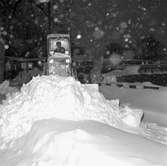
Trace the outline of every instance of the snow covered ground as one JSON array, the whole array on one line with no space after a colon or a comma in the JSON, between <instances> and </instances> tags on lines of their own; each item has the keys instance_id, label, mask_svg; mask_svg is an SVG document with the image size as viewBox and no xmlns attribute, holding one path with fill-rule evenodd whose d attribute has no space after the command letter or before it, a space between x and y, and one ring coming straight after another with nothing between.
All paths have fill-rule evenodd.
<instances>
[{"instance_id":1,"label":"snow covered ground","mask_svg":"<svg viewBox=\"0 0 167 166\"><path fill-rule=\"evenodd\" d=\"M23 86L20 91L8 96L6 101L4 101L0 107L0 163L3 163L3 166L63 166L90 166L94 165L99 166L103 165L126 166L167 166L167 128L160 127L149 123L141 123L141 118L143 114L142 109L131 109L128 105L120 106L119 100L106 100L103 95L99 93L97 86L91 86L83 85L71 78L67 78L55 76L44 76L34 78L31 82ZM111 98L111 88L107 90L107 87L103 87L103 92L107 91L106 96Z\"/></svg>"},{"instance_id":2,"label":"snow covered ground","mask_svg":"<svg viewBox=\"0 0 167 166\"><path fill-rule=\"evenodd\" d=\"M104 86L100 87L100 90L107 99L119 99L121 104L127 104L132 108L139 108L143 110L144 114L144 121L153 122L153 123L157 123L160 125L167 126L167 100L166 102L167 96L167 88L160 88L159 90L145 89L136 89L124 88L120 88L114 85L112 86Z\"/></svg>"},{"instance_id":3,"label":"snow covered ground","mask_svg":"<svg viewBox=\"0 0 167 166\"><path fill-rule=\"evenodd\" d=\"M0 163L3 163L3 166L53 166L57 165L62 166L93 166L91 165L101 166L103 165L108 166L112 165L117 166L167 166L167 146L162 145L148 140L142 137L124 132L107 125L98 122L92 121L83 121L77 122L71 121L67 121L52 119L35 122L29 133L15 142L11 149L7 149L0 152Z\"/></svg>"}]
</instances>

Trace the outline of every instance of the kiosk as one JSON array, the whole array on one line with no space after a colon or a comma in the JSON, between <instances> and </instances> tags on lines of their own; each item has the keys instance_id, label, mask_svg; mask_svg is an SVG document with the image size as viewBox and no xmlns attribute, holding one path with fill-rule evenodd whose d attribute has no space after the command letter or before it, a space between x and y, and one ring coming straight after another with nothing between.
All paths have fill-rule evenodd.
<instances>
[{"instance_id":1,"label":"kiosk","mask_svg":"<svg viewBox=\"0 0 167 166\"><path fill-rule=\"evenodd\" d=\"M47 74L49 75L53 74L54 75L67 76L71 76L72 75L71 62L71 56L70 39L70 35L68 34L49 34L47 37L47 46L48 44L47 51Z\"/></svg>"}]
</instances>

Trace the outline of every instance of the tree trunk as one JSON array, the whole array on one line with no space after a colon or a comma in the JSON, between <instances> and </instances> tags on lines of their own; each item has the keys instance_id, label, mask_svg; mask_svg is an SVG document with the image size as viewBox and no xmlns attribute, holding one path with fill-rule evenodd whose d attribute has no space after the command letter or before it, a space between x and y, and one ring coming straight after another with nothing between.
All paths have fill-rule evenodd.
<instances>
[{"instance_id":1,"label":"tree trunk","mask_svg":"<svg viewBox=\"0 0 167 166\"><path fill-rule=\"evenodd\" d=\"M90 74L91 82L94 83L100 83L102 80L102 76L101 72L103 65L103 59L104 49L103 45L97 45L97 48L96 46L91 50L94 58L93 58L94 60L93 69L92 69Z\"/></svg>"}]
</instances>

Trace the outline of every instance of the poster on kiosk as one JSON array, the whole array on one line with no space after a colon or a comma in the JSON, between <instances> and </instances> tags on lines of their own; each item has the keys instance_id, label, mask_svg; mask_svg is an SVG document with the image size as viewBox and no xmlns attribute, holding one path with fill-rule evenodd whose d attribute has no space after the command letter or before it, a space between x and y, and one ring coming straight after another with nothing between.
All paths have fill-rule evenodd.
<instances>
[{"instance_id":1,"label":"poster on kiosk","mask_svg":"<svg viewBox=\"0 0 167 166\"><path fill-rule=\"evenodd\" d=\"M47 74L50 75L70 76L71 76L71 56L70 39L70 35L68 34L49 34L47 37L47 52L48 56L47 61Z\"/></svg>"}]
</instances>

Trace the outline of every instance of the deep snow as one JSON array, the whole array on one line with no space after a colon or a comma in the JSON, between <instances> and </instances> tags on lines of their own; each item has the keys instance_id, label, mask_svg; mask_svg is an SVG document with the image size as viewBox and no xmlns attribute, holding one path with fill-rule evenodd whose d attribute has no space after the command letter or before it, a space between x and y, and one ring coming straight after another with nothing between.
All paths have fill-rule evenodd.
<instances>
[{"instance_id":1,"label":"deep snow","mask_svg":"<svg viewBox=\"0 0 167 166\"><path fill-rule=\"evenodd\" d=\"M126 133L107 125L98 122L92 121L82 121L76 122L72 121L52 119L49 119L36 122L29 133L23 137L17 140L11 149L7 149L0 152L0 163L3 163L3 166L56 166L54 165L63 166L93 166L91 165L101 166L103 165L108 166L112 165L117 166L167 166L167 146L162 145L148 140L142 137L132 134Z\"/></svg>"},{"instance_id":2,"label":"deep snow","mask_svg":"<svg viewBox=\"0 0 167 166\"><path fill-rule=\"evenodd\" d=\"M72 166L95 165L99 166L103 165L128 166L154 166L167 165L167 145L167 129L162 127L147 123L141 123L142 109L133 109L127 106L120 106L119 100L106 100L103 95L99 93L96 85L83 85L76 81L70 77L66 78L57 76L43 76L34 78L31 82L22 87L21 91L8 96L6 101L0 106L0 148L0 163L3 163L3 166L53 166L57 165L62 166ZM111 93L108 93L108 97L111 97ZM102 87L106 90L107 88Z\"/></svg>"},{"instance_id":3,"label":"deep snow","mask_svg":"<svg viewBox=\"0 0 167 166\"><path fill-rule=\"evenodd\" d=\"M94 86L83 85L72 77L48 76L35 77L32 81L22 87L20 92L18 92L8 97L6 101L5 100L1 106L0 104L0 137L4 140L0 144L0 146L4 146L4 143L18 138L22 136L28 132L35 121L43 119L56 118L68 120L73 120L77 121L82 120L94 120L105 123L118 128L126 128L126 124L131 127L135 127L139 126L140 122L143 113L140 109L133 110L127 107L119 107L119 100L106 100L103 95L99 93L98 89Z\"/></svg>"}]
</instances>

